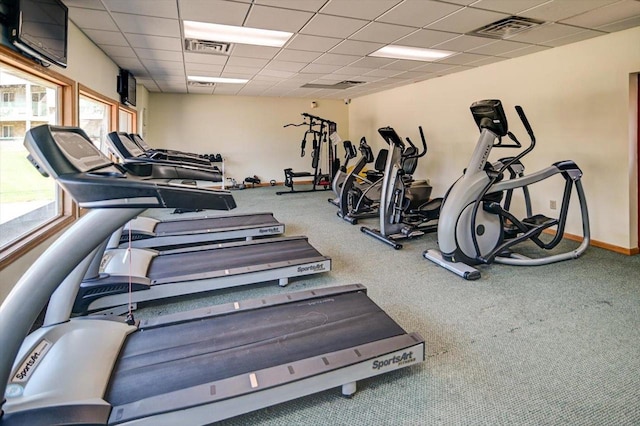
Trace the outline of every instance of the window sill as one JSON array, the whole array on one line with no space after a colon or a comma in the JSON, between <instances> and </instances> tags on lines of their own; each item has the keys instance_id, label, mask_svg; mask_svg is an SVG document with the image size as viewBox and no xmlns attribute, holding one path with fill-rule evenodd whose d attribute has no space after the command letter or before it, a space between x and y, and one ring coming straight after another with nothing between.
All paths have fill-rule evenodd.
<instances>
[{"instance_id":1,"label":"window sill","mask_svg":"<svg viewBox=\"0 0 640 426\"><path fill-rule=\"evenodd\" d=\"M75 215L63 215L52 219L29 234L18 239L14 242L4 247L0 252L0 271L8 266L19 258L25 255L30 251L68 226L75 221Z\"/></svg>"}]
</instances>

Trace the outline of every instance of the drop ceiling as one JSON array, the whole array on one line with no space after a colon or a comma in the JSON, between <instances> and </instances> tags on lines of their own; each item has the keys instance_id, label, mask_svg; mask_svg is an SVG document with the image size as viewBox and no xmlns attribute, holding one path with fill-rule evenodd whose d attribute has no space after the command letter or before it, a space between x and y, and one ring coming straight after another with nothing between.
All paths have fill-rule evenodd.
<instances>
[{"instance_id":1,"label":"drop ceiling","mask_svg":"<svg viewBox=\"0 0 640 426\"><path fill-rule=\"evenodd\" d=\"M69 18L121 68L129 70L150 92L167 92L254 96L332 98L337 99L353 98L529 54L640 25L640 0L270 0L62 0L69 8ZM190 20L292 32L294 36L281 48L234 44L228 55L186 52L182 20ZM454 51L455 55L433 62L427 62L370 57L370 53L389 44ZM474 30L513 15L544 22L543 24L503 39L488 38L469 34ZM245 84L217 84L205 87L187 85L187 75L197 75L249 79ZM340 84L346 81L360 84Z\"/></svg>"}]
</instances>

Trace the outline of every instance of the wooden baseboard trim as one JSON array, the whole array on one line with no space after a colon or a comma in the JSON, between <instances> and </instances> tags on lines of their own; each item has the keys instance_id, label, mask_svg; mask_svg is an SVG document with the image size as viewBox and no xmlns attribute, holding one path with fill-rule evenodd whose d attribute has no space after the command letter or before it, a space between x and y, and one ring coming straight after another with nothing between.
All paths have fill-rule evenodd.
<instances>
[{"instance_id":1,"label":"wooden baseboard trim","mask_svg":"<svg viewBox=\"0 0 640 426\"><path fill-rule=\"evenodd\" d=\"M640 248L626 248L618 246L608 243L591 239L590 244L592 246L605 249L616 253L623 254L628 256L635 255L640 253ZM582 236L572 234L564 232L564 238L574 241L578 242L582 242L583 238ZM549 234L553 234L556 232L551 230L546 230L542 233Z\"/></svg>"}]
</instances>

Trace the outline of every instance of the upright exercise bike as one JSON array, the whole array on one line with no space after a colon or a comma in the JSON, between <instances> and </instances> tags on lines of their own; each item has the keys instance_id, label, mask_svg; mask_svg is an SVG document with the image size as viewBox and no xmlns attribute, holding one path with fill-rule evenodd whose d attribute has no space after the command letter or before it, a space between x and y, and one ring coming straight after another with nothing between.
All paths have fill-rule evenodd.
<instances>
[{"instance_id":1,"label":"upright exercise bike","mask_svg":"<svg viewBox=\"0 0 640 426\"><path fill-rule=\"evenodd\" d=\"M471 111L480 130L480 136L473 154L464 174L450 189L442 205L438 227L438 250L433 249L423 252L424 257L468 280L480 279L480 271L471 265L497 263L524 266L542 265L577 258L587 249L590 239L589 217L586 200L581 180L582 170L571 160L557 162L546 168L529 175L520 174L512 179L504 180L505 172L515 165L519 165L522 158L534 149L536 139L521 106L515 108L531 140L531 144L517 156L506 158L493 164L487 162L492 148L517 147L521 145L508 128L506 117L500 100L483 100L472 104ZM510 199L511 191L529 186L558 174L565 179L564 193L559 216L553 219L540 214L532 215L528 204L527 218L517 219L501 201L505 192ZM512 252L510 248L529 239L543 250L551 250L559 244L563 237L573 185L578 195L582 220L583 238L578 248L563 253L531 258ZM555 231L550 238L541 238L542 233L554 227ZM505 144L501 139L507 135L514 143Z\"/></svg>"}]
</instances>

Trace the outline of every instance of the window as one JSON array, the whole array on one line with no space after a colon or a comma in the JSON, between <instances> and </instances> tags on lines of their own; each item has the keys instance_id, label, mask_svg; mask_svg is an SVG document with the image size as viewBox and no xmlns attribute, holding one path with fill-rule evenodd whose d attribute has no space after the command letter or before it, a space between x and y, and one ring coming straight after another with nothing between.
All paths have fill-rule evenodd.
<instances>
[{"instance_id":1,"label":"window","mask_svg":"<svg viewBox=\"0 0 640 426\"><path fill-rule=\"evenodd\" d=\"M14 126L12 125L2 125L2 138L13 138L13 132Z\"/></svg>"},{"instance_id":2,"label":"window","mask_svg":"<svg viewBox=\"0 0 640 426\"><path fill-rule=\"evenodd\" d=\"M115 125L117 106L117 102L103 96L85 87L81 86L79 100L79 122L80 126L87 134L97 148L107 155L109 155L108 145L106 141L108 133L116 129Z\"/></svg>"},{"instance_id":3,"label":"window","mask_svg":"<svg viewBox=\"0 0 640 426\"><path fill-rule=\"evenodd\" d=\"M0 45L0 217L0 270L14 261L73 221L76 216L75 206L51 178L43 178L26 158L27 152L23 145L24 134L31 128L43 124L77 125L74 114L76 98L74 94L75 82L54 71L37 65L12 50Z\"/></svg>"},{"instance_id":4,"label":"window","mask_svg":"<svg viewBox=\"0 0 640 426\"><path fill-rule=\"evenodd\" d=\"M136 116L134 111L120 107L119 110L119 118L118 131L122 132L131 133L136 133L135 124L135 120Z\"/></svg>"},{"instance_id":5,"label":"window","mask_svg":"<svg viewBox=\"0 0 640 426\"><path fill-rule=\"evenodd\" d=\"M3 92L2 100L5 104L9 103L13 103L15 100L15 93L13 92Z\"/></svg>"},{"instance_id":6,"label":"window","mask_svg":"<svg viewBox=\"0 0 640 426\"><path fill-rule=\"evenodd\" d=\"M40 117L47 116L50 108L54 108L55 106L50 107L47 103L47 93L46 88L43 87L33 86L31 95L32 101L32 115L36 117Z\"/></svg>"},{"instance_id":7,"label":"window","mask_svg":"<svg viewBox=\"0 0 640 426\"><path fill-rule=\"evenodd\" d=\"M14 103L10 108L1 110L0 120L2 124L2 139L0 145L0 246L4 246L21 237L30 231L60 214L60 208L58 192L52 179L45 179L27 160L27 152L23 145L24 136L27 130L40 124L56 124L60 122L58 102L51 105L51 114L44 114L36 120L32 120L32 114L26 111L25 104ZM15 102L15 93L28 93L35 87L45 98L48 93L51 99L59 98L59 87L53 84L4 65L0 65L0 87L13 86L18 92L3 92L3 102Z\"/></svg>"}]
</instances>

